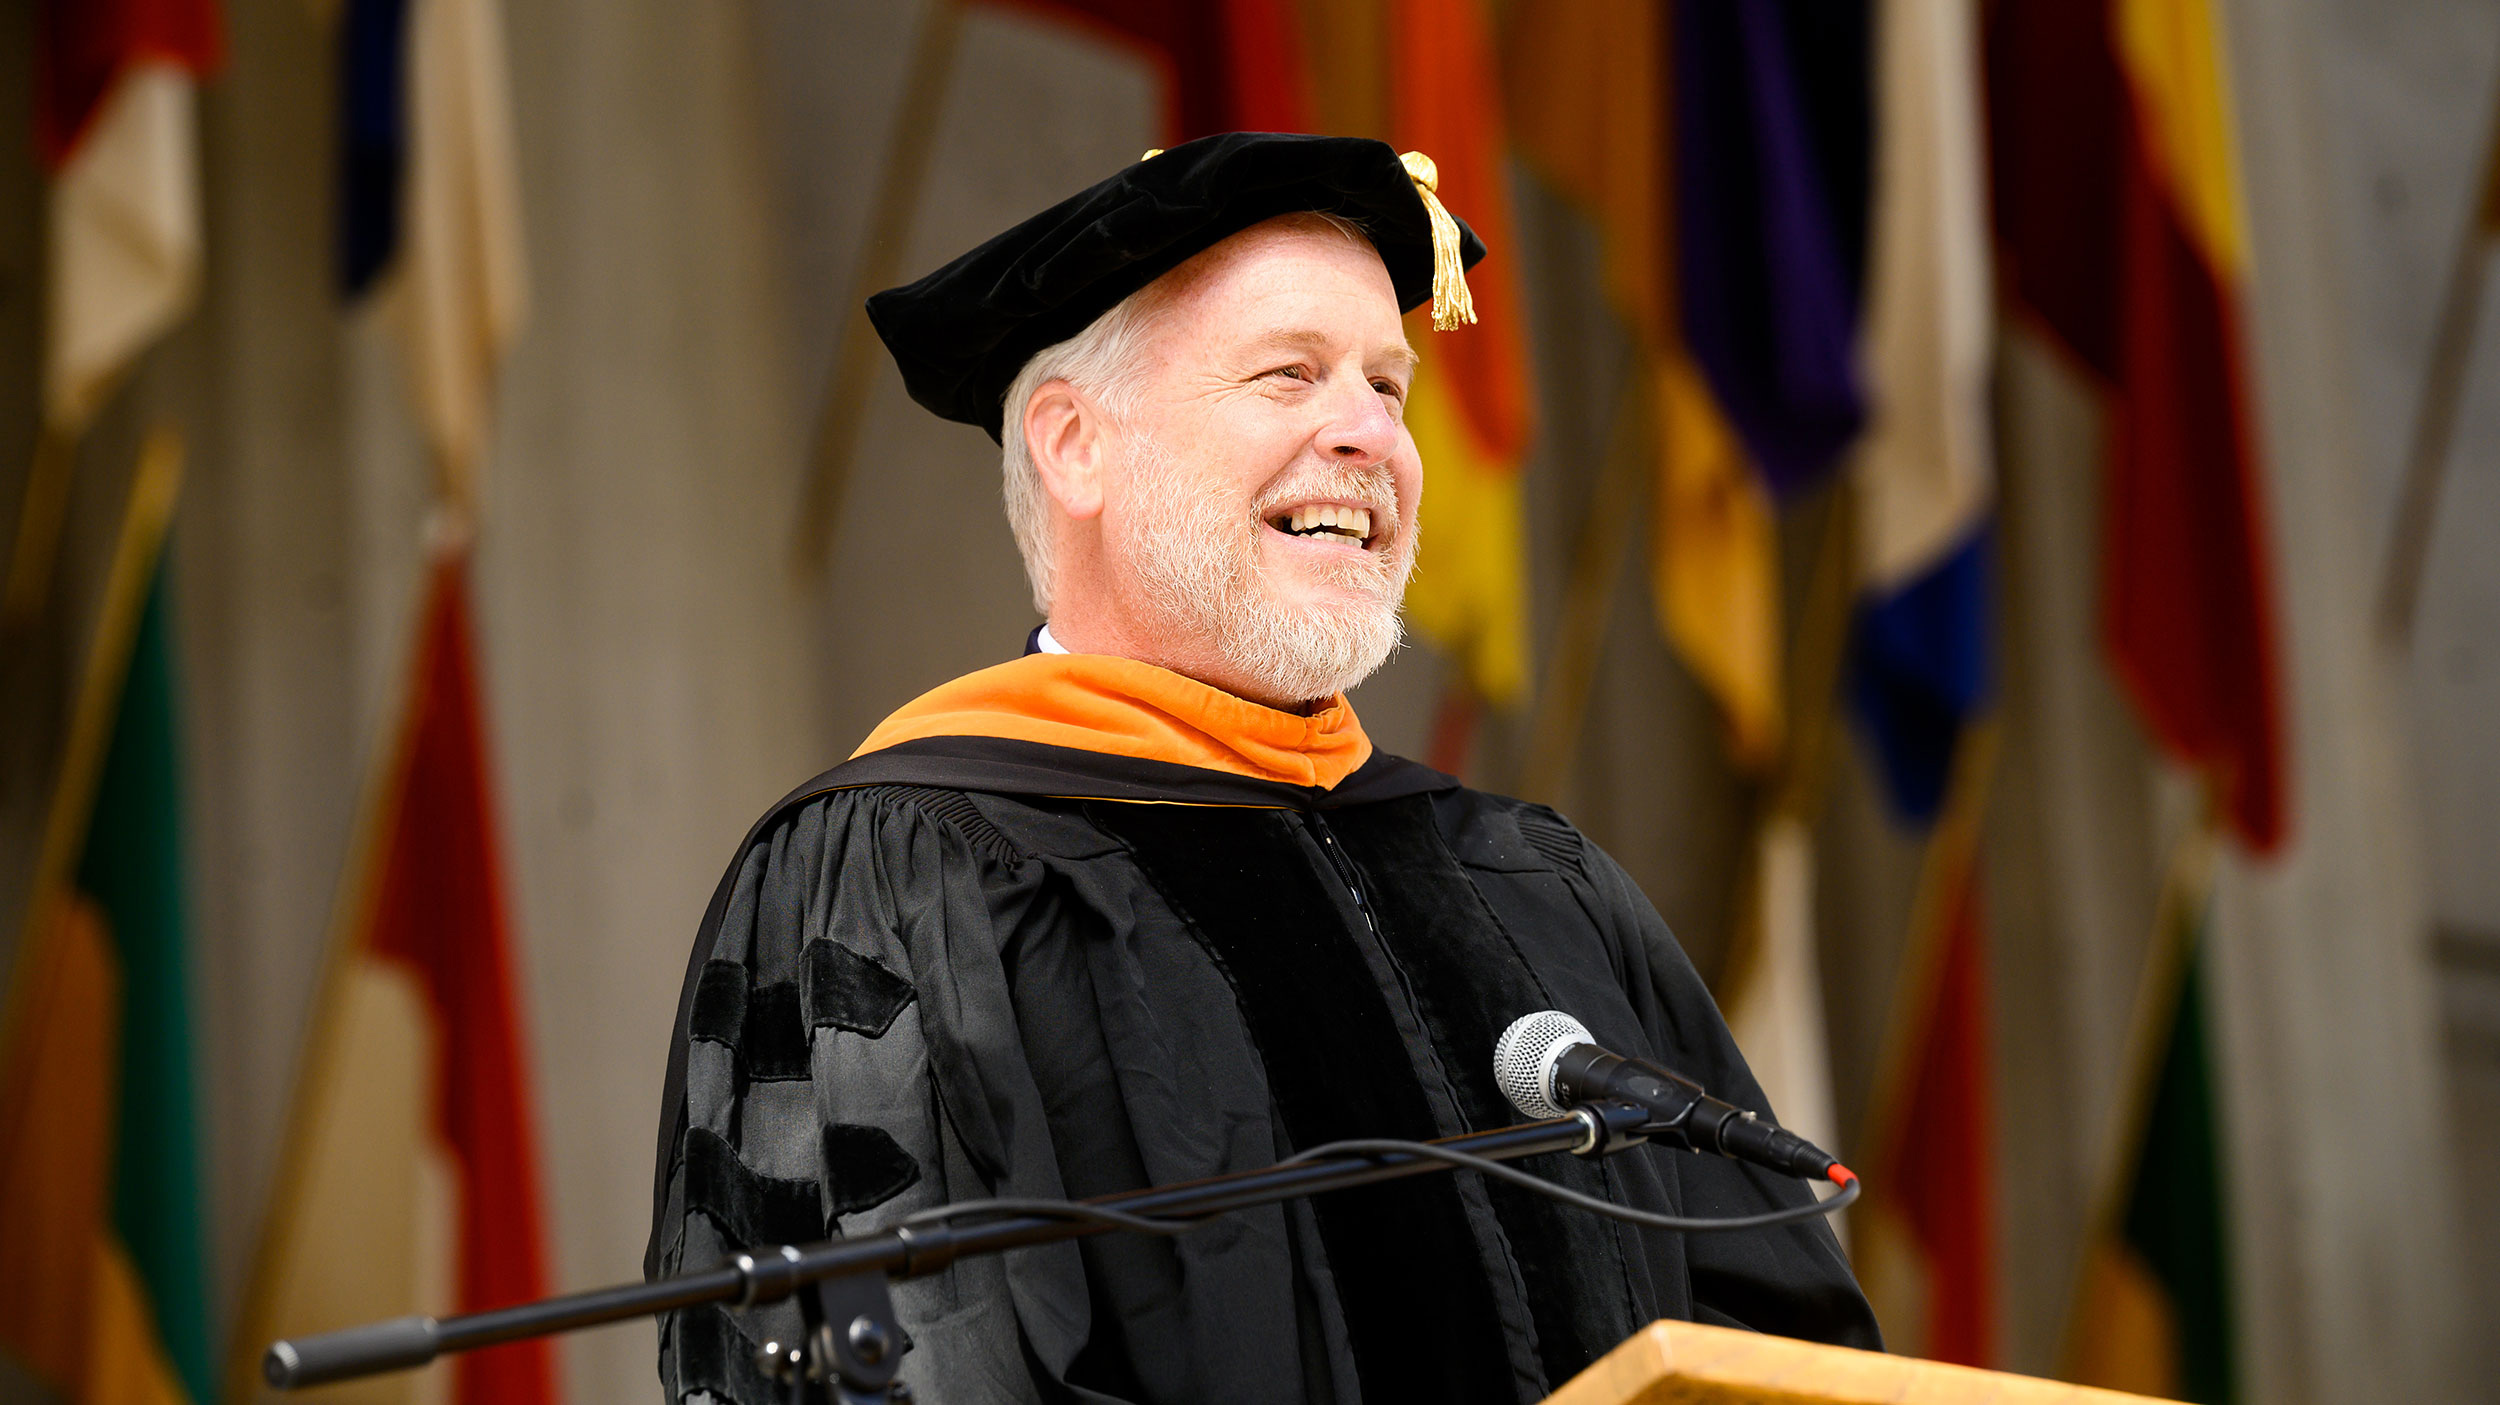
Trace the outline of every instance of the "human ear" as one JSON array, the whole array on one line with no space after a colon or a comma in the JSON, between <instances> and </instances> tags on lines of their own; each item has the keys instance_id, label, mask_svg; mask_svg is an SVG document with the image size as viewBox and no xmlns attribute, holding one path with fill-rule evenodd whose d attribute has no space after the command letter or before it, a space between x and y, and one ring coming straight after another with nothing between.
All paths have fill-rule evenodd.
<instances>
[{"instance_id":1,"label":"human ear","mask_svg":"<svg viewBox=\"0 0 2500 1405\"><path fill-rule=\"evenodd\" d=\"M1046 381L1027 402L1022 425L1031 458L1044 489L1068 518L1078 521L1098 516L1103 509L1104 419L1101 410L1066 381Z\"/></svg>"}]
</instances>

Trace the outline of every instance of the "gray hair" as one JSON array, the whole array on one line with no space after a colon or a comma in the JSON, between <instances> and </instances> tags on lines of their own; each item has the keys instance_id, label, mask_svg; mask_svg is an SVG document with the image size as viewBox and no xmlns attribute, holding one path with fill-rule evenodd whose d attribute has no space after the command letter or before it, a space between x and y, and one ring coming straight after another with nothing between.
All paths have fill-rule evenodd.
<instances>
[{"instance_id":1,"label":"gray hair","mask_svg":"<svg viewBox=\"0 0 2500 1405\"><path fill-rule=\"evenodd\" d=\"M1052 609L1055 565L1051 539L1052 503L1041 481L1023 427L1024 414L1038 388L1061 379L1092 397L1115 423L1125 423L1134 412L1152 364L1146 353L1153 315L1161 303L1156 281L1125 298L1077 334L1032 355L1011 383L1003 399L1002 448L1003 495L1010 527L1024 562L1036 610L1047 620ZM1313 221L1365 249L1374 247L1359 222L1325 211L1304 211L1281 218Z\"/></svg>"},{"instance_id":2,"label":"gray hair","mask_svg":"<svg viewBox=\"0 0 2500 1405\"><path fill-rule=\"evenodd\" d=\"M1045 348L1029 358L1006 392L1002 442L1003 492L1009 524L1025 564L1036 611L1048 619L1052 606L1054 572L1051 500L1040 479L1024 429L1024 413L1039 387L1061 379L1091 396L1114 421L1125 422L1134 411L1150 365L1145 354L1152 309L1146 288L1125 298L1075 336Z\"/></svg>"}]
</instances>

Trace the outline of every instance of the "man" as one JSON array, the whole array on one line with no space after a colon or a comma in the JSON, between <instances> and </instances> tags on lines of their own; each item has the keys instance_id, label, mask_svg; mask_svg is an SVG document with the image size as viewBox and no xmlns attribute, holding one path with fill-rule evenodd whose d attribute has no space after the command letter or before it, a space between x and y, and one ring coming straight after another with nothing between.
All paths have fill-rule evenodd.
<instances>
[{"instance_id":1,"label":"man","mask_svg":"<svg viewBox=\"0 0 2500 1405\"><path fill-rule=\"evenodd\" d=\"M1462 268L1483 250L1437 203L1429 163L1365 140L1232 134L1157 153L869 308L918 401L1003 438L1007 507L1045 621L1025 657L951 682L892 714L851 758L766 814L733 861L699 934L673 1050L648 1272L703 1266L740 1247L861 1232L950 1199L1087 1196L1259 1167L1301 1148L1348 1136L1430 1138L1517 1122L1491 1074L1495 1036L1517 1015L1560 1007L1612 1048L1661 1060L1742 1106L1763 1101L1700 981L1654 910L1616 865L1550 810L1484 794L1372 748L1344 695L1395 648L1426 474L1400 418L1415 362L1400 315L1430 298L1441 323L1467 317ZM1114 1234L959 1263L894 1289L912 1344L901 1374L922 1401L1535 1401L1652 1318L1675 1316L1875 1346L1874 1321L1825 1225L1690 1237L1630 1227L1469 1175L1436 1175L1235 1215L1173 1240ZM1655 1212L1732 1216L1805 1203L1805 1188L1721 1159L1644 1148L1595 1164L1556 1154L1520 1164L1559 1183ZM664 1324L660 1370L671 1398L768 1399L752 1345L796 1326L788 1305L743 1318L699 1308Z\"/></svg>"}]
</instances>

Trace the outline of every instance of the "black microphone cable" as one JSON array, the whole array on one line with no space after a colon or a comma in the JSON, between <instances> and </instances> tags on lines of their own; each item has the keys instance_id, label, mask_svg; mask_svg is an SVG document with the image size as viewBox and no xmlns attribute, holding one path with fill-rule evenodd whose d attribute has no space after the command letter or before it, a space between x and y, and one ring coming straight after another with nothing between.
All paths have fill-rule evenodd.
<instances>
[{"instance_id":1,"label":"black microphone cable","mask_svg":"<svg viewBox=\"0 0 2500 1405\"><path fill-rule=\"evenodd\" d=\"M1643 1227L1680 1232L1711 1232L1777 1227L1831 1214L1855 1202L1862 1191L1858 1178L1845 1167L1835 1167L1829 1178L1841 1191L1815 1203L1747 1216L1719 1217L1672 1216L1636 1209L1576 1191L1495 1160L1427 1142L1378 1138L1341 1140L1314 1147L1280 1161L1279 1166L1352 1156L1376 1162L1401 1155L1433 1160L1510 1183L1578 1209ZM888 1228L915 1228L960 1220L1027 1216L1083 1222L1158 1236L1174 1236L1211 1222L1214 1216L1183 1219L1135 1214L1085 1202L1027 1198L1004 1198L954 1202L907 1215Z\"/></svg>"},{"instance_id":2,"label":"black microphone cable","mask_svg":"<svg viewBox=\"0 0 2500 1405\"><path fill-rule=\"evenodd\" d=\"M1185 1219L1140 1215L1078 1201L1031 1198L999 1198L954 1202L907 1215L886 1228L913 1228L952 1223L960 1219L979 1219L1029 1217L1085 1222L1156 1236L1174 1236L1211 1222L1212 1216Z\"/></svg>"},{"instance_id":3,"label":"black microphone cable","mask_svg":"<svg viewBox=\"0 0 2500 1405\"><path fill-rule=\"evenodd\" d=\"M1506 1164L1434 1144L1390 1139L1353 1139L1324 1144L1288 1158L1283 1165L1337 1156L1359 1156L1376 1160L1395 1155L1413 1155L1439 1161L1526 1188L1567 1205L1616 1220L1652 1228L1684 1232L1707 1232L1774 1227L1805 1221L1841 1210L1857 1200L1862 1190L1858 1178L1844 1166L1836 1166L1829 1179L1840 1188L1838 1195L1809 1204L1747 1216L1723 1217L1671 1216L1635 1209L1564 1187Z\"/></svg>"},{"instance_id":4,"label":"black microphone cable","mask_svg":"<svg viewBox=\"0 0 2500 1405\"><path fill-rule=\"evenodd\" d=\"M1614 1055L1596 1045L1584 1026L1561 1011L1543 1011L1515 1020L1499 1039L1495 1057L1495 1079L1514 1106L1530 1117L1562 1116L1564 1104L1592 1097L1623 1099L1651 1109L1653 1122L1641 1131L1700 1152L1717 1152L1804 1181L1827 1180L1840 1188L1829 1200L1746 1216L1718 1217L1671 1216L1635 1209L1559 1185L1490 1158L1434 1143L1388 1138L1347 1139L1310 1148L1276 1163L1279 1167L1353 1156L1376 1162L1399 1156L1435 1161L1503 1181L1586 1212L1649 1228L1688 1233L1771 1228L1829 1215L1854 1203L1862 1192L1858 1177L1848 1167L1789 1132L1709 1096L1696 1084L1663 1068ZM931 1208L903 1218L895 1227L914 1228L968 1219L1022 1216L1083 1222L1155 1235L1178 1235L1213 1218L1142 1215L1086 1202L1022 1198L967 1201Z\"/></svg>"}]
</instances>

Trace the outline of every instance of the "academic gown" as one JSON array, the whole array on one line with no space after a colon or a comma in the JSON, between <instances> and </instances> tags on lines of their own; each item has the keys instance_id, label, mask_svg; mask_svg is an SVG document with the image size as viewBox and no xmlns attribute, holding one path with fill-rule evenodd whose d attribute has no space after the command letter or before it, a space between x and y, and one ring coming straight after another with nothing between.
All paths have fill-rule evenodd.
<instances>
[{"instance_id":1,"label":"academic gown","mask_svg":"<svg viewBox=\"0 0 2500 1405\"><path fill-rule=\"evenodd\" d=\"M1149 711L1203 686L1124 660L1108 703L1028 726L1016 681L836 767L772 807L742 844L699 930L671 1047L647 1274L703 1268L739 1248L862 1233L947 1201L999 1196L1079 1198L1263 1167L1296 1150L1347 1137L1434 1138L1524 1121L1495 1086L1491 1050L1510 1020L1549 1007L1573 1014L1608 1048L1665 1063L1740 1106L1771 1111L1691 963L1639 888L1553 810L1473 790L1425 766L1360 747L1295 784L1292 765L1214 757L1119 715L1134 681ZM1878 1348L1875 1321L1826 1223L1693 1236L1632 1227L1463 1172L1427 1175L1231 1215L1175 1239L1112 1234L971 1259L893 1288L911 1345L900 1372L920 1401L1350 1402L1538 1400L1651 1319L1680 1318ZM1558 1153L1515 1164L1569 1187L1660 1213L1735 1217L1809 1201L1804 1185L1715 1156L1645 1146L1594 1163ZM659 1369L669 1398L776 1399L752 1361L755 1342L792 1339L798 1310L789 1303L738 1313L702 1306L663 1320ZM1027 660L972 676L1095 666Z\"/></svg>"}]
</instances>

